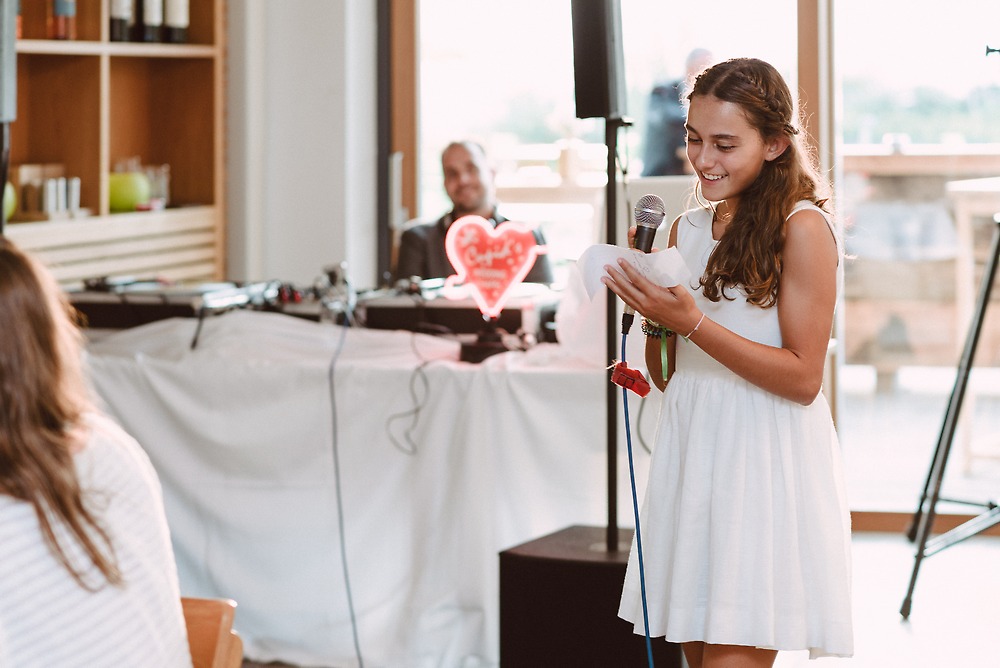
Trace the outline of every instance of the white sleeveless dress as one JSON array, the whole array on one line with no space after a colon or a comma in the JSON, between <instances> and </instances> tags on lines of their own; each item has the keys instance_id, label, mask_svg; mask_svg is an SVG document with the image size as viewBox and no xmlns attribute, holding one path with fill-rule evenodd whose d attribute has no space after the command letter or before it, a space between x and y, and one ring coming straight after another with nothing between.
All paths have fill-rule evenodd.
<instances>
[{"instance_id":1,"label":"white sleeveless dress","mask_svg":"<svg viewBox=\"0 0 1000 668\"><path fill-rule=\"evenodd\" d=\"M663 395L645 497L640 517L650 635L674 642L700 641L786 650L809 650L810 658L852 655L850 524L839 445L827 401L821 392L809 407L791 402L748 383L703 352L697 345L677 337L676 370ZM712 302L691 285L698 307L712 320L746 338L772 346L781 347L777 308L758 308L740 297ZM694 277L702 275L713 247L711 212L698 209L686 212L678 223L677 246ZM635 633L645 633L636 546L633 542L618 615L634 624ZM802 201L795 210L815 206Z\"/></svg>"}]
</instances>

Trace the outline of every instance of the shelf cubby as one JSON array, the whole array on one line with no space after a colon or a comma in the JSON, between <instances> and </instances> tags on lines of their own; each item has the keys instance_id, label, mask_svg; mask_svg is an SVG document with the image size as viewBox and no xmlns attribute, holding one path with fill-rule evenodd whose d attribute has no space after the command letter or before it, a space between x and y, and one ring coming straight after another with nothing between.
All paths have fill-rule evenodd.
<instances>
[{"instance_id":1,"label":"shelf cubby","mask_svg":"<svg viewBox=\"0 0 1000 668\"><path fill-rule=\"evenodd\" d=\"M219 280L225 277L223 123L225 34L223 28L224 0L191 0L188 44L109 42L109 2L78 2L76 40L48 40L44 1L22 2L22 38L17 41L17 117L10 125L10 164L62 164L66 176L80 177L81 207L93 214L88 217L34 222L9 221L4 232L22 246L39 254L66 287L73 287L90 277L130 274L155 275L179 281ZM155 212L110 213L107 177L118 161L137 155L143 165L170 165L170 208Z\"/></svg>"}]
</instances>

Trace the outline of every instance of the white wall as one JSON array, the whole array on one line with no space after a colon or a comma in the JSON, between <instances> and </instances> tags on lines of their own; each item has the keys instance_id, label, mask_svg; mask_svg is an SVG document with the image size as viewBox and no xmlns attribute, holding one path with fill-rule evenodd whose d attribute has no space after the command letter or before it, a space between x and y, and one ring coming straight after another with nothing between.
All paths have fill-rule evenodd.
<instances>
[{"instance_id":1,"label":"white wall","mask_svg":"<svg viewBox=\"0 0 1000 668\"><path fill-rule=\"evenodd\" d=\"M235 280L280 280L308 286L326 265L348 261L350 278L360 287L374 286L376 269L376 3L321 0L242 0L228 3L227 140L228 278Z\"/></svg>"}]
</instances>

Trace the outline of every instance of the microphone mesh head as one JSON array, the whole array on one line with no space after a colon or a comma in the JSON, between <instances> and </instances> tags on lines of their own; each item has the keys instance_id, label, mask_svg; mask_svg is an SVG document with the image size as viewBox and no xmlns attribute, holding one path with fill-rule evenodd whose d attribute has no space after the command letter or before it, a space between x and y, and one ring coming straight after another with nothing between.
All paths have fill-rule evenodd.
<instances>
[{"instance_id":1,"label":"microphone mesh head","mask_svg":"<svg viewBox=\"0 0 1000 668\"><path fill-rule=\"evenodd\" d=\"M665 216L665 208L663 200L658 196L652 194L648 194L641 197L637 202L634 211L635 219L637 225L647 227L658 228L662 222Z\"/></svg>"}]
</instances>

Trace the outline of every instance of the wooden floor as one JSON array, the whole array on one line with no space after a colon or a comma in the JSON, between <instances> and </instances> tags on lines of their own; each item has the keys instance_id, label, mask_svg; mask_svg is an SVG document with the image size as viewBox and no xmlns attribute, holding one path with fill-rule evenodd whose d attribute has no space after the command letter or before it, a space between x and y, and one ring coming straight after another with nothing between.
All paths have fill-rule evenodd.
<instances>
[{"instance_id":1,"label":"wooden floor","mask_svg":"<svg viewBox=\"0 0 1000 668\"><path fill-rule=\"evenodd\" d=\"M1000 537L978 536L924 559L918 574L909 621L904 621L899 612L912 573L914 548L902 534L860 532L853 538L855 655L853 659L821 659L810 662L805 652L780 653L775 668L990 668L1000 667ZM244 668L257 668L263 664L244 662Z\"/></svg>"},{"instance_id":2,"label":"wooden floor","mask_svg":"<svg viewBox=\"0 0 1000 668\"><path fill-rule=\"evenodd\" d=\"M830 659L809 660L805 653L781 653L775 668L818 668L840 666L844 668L994 668L1000 666L1000 545L1000 538L978 536L926 558L921 565L916 584L909 621L904 621L899 613L913 569L915 548L900 534L857 533L853 539L855 656L852 660Z\"/></svg>"}]
</instances>

